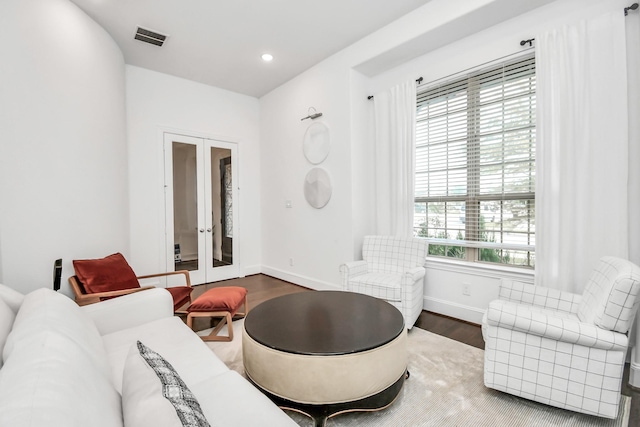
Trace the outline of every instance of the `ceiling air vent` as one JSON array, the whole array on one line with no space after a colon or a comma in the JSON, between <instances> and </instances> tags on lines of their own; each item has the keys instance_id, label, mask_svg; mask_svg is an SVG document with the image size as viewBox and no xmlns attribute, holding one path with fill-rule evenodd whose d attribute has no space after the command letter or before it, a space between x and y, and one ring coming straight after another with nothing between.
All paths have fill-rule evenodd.
<instances>
[{"instance_id":1,"label":"ceiling air vent","mask_svg":"<svg viewBox=\"0 0 640 427\"><path fill-rule=\"evenodd\" d=\"M137 40L158 46L162 46L166 40L167 36L158 33L139 27L138 27L134 38Z\"/></svg>"}]
</instances>

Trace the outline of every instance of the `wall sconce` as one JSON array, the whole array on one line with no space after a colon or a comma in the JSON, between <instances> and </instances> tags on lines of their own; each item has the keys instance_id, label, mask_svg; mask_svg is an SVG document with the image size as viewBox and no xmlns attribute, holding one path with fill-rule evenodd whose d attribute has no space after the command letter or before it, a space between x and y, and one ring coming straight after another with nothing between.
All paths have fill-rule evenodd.
<instances>
[{"instance_id":1,"label":"wall sconce","mask_svg":"<svg viewBox=\"0 0 640 427\"><path fill-rule=\"evenodd\" d=\"M323 114L316 111L317 110L313 107L310 107L308 110L308 116L305 117L300 120L302 121L306 119L312 119L312 120L322 116Z\"/></svg>"},{"instance_id":2,"label":"wall sconce","mask_svg":"<svg viewBox=\"0 0 640 427\"><path fill-rule=\"evenodd\" d=\"M628 7L625 7L624 10L624 15L627 16L628 16L629 9L630 10L637 10L639 6L639 4L637 3L635 3Z\"/></svg>"}]
</instances>

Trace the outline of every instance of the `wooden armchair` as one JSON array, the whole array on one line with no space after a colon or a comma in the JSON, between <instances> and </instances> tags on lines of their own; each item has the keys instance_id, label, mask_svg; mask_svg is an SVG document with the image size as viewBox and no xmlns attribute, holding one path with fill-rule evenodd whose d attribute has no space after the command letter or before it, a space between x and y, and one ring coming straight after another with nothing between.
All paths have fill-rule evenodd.
<instances>
[{"instance_id":1,"label":"wooden armchair","mask_svg":"<svg viewBox=\"0 0 640 427\"><path fill-rule=\"evenodd\" d=\"M83 286L76 275L69 277L69 282L74 293L76 303L81 306L87 305L99 302L103 300L153 288L155 286L147 286L120 290L90 293L86 293Z\"/></svg>"},{"instance_id":2,"label":"wooden armchair","mask_svg":"<svg viewBox=\"0 0 640 427\"><path fill-rule=\"evenodd\" d=\"M183 314L187 312L178 310L186 304L190 304L192 288L189 273L185 270L140 276L136 276L122 255L118 253L101 259L83 260L74 260L73 263L76 275L70 277L69 282L75 296L76 303L81 306L96 303L108 299L153 288L155 286L140 286L139 280L160 277L183 275L185 283L183 286L174 286L165 288L171 293L174 303L174 312Z\"/></svg>"}]
</instances>

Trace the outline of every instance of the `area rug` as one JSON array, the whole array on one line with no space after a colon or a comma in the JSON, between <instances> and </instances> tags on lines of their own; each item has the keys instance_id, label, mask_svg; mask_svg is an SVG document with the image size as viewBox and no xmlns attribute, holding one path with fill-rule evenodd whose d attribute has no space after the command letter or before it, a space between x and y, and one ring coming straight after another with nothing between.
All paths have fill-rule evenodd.
<instances>
[{"instance_id":1,"label":"area rug","mask_svg":"<svg viewBox=\"0 0 640 427\"><path fill-rule=\"evenodd\" d=\"M483 350L414 327L408 334L409 367L410 375L397 399L389 408L374 412L357 412L338 415L327 420L326 427L356 427L365 426L388 427L466 426L509 427L549 426L568 427L627 427L631 397L622 396L618 418L614 420L605 419L563 410L540 404L486 388L483 384ZM231 368L244 376L241 343L243 320L233 321L234 337L233 342L211 342L207 343L217 356ZM288 415L301 427L310 427L314 425L311 419L299 413L287 411Z\"/></svg>"}]
</instances>

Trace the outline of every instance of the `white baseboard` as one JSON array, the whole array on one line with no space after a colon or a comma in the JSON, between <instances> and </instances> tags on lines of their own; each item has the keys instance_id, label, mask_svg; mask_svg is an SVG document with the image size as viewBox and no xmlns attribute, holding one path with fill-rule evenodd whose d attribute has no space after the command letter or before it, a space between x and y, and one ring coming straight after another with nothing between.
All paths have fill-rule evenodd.
<instances>
[{"instance_id":1,"label":"white baseboard","mask_svg":"<svg viewBox=\"0 0 640 427\"><path fill-rule=\"evenodd\" d=\"M482 318L484 314L484 310L474 307L464 305L453 302L425 296L424 299L423 309L433 312L451 317L473 323L478 324L482 324Z\"/></svg>"},{"instance_id":2,"label":"white baseboard","mask_svg":"<svg viewBox=\"0 0 640 427\"><path fill-rule=\"evenodd\" d=\"M242 277L258 274L262 273L262 269L260 265L254 265L250 266L244 267L242 269Z\"/></svg>"},{"instance_id":3,"label":"white baseboard","mask_svg":"<svg viewBox=\"0 0 640 427\"><path fill-rule=\"evenodd\" d=\"M640 364L635 362L637 359L635 354L638 346L637 345L632 348L631 355L630 369L629 380L629 385L636 388L640 388Z\"/></svg>"},{"instance_id":4,"label":"white baseboard","mask_svg":"<svg viewBox=\"0 0 640 427\"><path fill-rule=\"evenodd\" d=\"M340 286L325 282L320 281L304 276L298 275L278 269L266 266L262 266L261 272L266 275L270 276L314 290L340 290Z\"/></svg>"}]
</instances>

